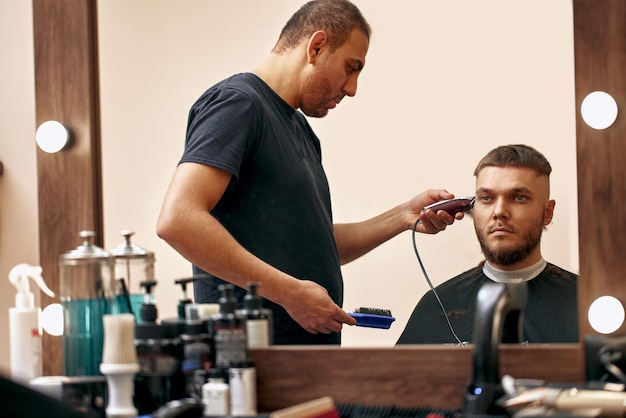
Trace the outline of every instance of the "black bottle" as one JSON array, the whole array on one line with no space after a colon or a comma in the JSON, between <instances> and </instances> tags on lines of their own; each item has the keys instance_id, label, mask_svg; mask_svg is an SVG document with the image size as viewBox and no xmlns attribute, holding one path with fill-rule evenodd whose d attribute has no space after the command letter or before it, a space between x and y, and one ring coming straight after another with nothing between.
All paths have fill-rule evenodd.
<instances>
[{"instance_id":1,"label":"black bottle","mask_svg":"<svg viewBox=\"0 0 626 418\"><path fill-rule=\"evenodd\" d=\"M174 326L165 324L158 324L158 311L153 299L152 288L156 285L156 281L145 281L140 284L145 290L145 299L141 309L141 317L135 328L135 346L140 370L135 379L135 387L134 402L140 414L147 414L166 404L167 402L184 397L184 377L180 369L181 343Z\"/></svg>"},{"instance_id":2,"label":"black bottle","mask_svg":"<svg viewBox=\"0 0 626 418\"><path fill-rule=\"evenodd\" d=\"M213 340L215 357L215 367L227 369L235 362L245 361L248 357L246 329L246 322L245 318L241 313L237 312L237 299L234 294L234 286L229 284L219 286L220 293L222 294L219 300L220 309L220 313L213 315L209 323L211 327L211 335Z\"/></svg>"},{"instance_id":3,"label":"black bottle","mask_svg":"<svg viewBox=\"0 0 626 418\"><path fill-rule=\"evenodd\" d=\"M185 332L179 336L182 343L183 356L181 366L182 371L185 377L185 391L187 396L193 398L200 400L202 399L202 387L206 382L208 374L212 367L212 341L207 330L206 322L199 320L187 320Z\"/></svg>"},{"instance_id":4,"label":"black bottle","mask_svg":"<svg viewBox=\"0 0 626 418\"><path fill-rule=\"evenodd\" d=\"M166 318L161 321L161 323L166 324L172 324L176 326L179 335L185 333L187 320L185 313L185 307L193 302L187 296L187 284L195 280L194 276L189 278L175 279L175 284L179 285L182 291L180 299L177 306L177 316L170 318Z\"/></svg>"},{"instance_id":5,"label":"black bottle","mask_svg":"<svg viewBox=\"0 0 626 418\"><path fill-rule=\"evenodd\" d=\"M248 291L243 300L243 308L239 311L246 319L247 348L261 348L270 346L273 342L273 314L271 310L263 307L263 300L258 294L257 290L259 285L253 282L248 284Z\"/></svg>"}]
</instances>

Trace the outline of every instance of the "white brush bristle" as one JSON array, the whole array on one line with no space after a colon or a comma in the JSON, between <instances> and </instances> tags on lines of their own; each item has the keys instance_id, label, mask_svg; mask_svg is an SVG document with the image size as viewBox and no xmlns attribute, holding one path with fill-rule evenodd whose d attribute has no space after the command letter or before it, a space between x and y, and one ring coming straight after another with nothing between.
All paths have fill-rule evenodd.
<instances>
[{"instance_id":1,"label":"white brush bristle","mask_svg":"<svg viewBox=\"0 0 626 418\"><path fill-rule=\"evenodd\" d=\"M128 364L137 362L135 343L135 319L133 314L120 314L118 315L103 315L104 335L104 339L102 361L103 364Z\"/></svg>"}]
</instances>

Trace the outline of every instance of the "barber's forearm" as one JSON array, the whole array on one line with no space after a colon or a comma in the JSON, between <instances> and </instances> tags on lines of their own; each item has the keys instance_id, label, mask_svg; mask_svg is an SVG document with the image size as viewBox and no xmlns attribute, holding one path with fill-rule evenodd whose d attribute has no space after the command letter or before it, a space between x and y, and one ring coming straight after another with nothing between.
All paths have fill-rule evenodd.
<instances>
[{"instance_id":1,"label":"barber's forearm","mask_svg":"<svg viewBox=\"0 0 626 418\"><path fill-rule=\"evenodd\" d=\"M243 248L219 222L210 216L198 222L193 222L190 216L178 220L175 227L169 230L163 229L159 231L161 237L187 260L204 270L233 284L242 288L246 288L248 283L253 281L259 283L259 295L281 305L291 296L286 293L293 289L290 285L295 279L261 260Z\"/></svg>"},{"instance_id":2,"label":"barber's forearm","mask_svg":"<svg viewBox=\"0 0 626 418\"><path fill-rule=\"evenodd\" d=\"M357 223L339 224L334 224L334 234L339 254L341 264L346 264L362 256L402 232L406 230L406 221L404 218L404 211L400 205L371 219Z\"/></svg>"}]
</instances>

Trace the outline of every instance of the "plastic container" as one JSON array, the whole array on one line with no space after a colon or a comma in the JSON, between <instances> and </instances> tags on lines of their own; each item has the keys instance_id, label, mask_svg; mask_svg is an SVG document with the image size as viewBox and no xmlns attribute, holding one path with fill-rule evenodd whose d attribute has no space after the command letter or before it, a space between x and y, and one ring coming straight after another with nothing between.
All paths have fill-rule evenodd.
<instances>
[{"instance_id":1,"label":"plastic container","mask_svg":"<svg viewBox=\"0 0 626 418\"><path fill-rule=\"evenodd\" d=\"M229 386L225 381L225 372L221 369L216 369L214 368L210 370L207 383L202 386L202 398L205 405L204 416L222 416L222 417L230 415L230 393Z\"/></svg>"},{"instance_id":2,"label":"plastic container","mask_svg":"<svg viewBox=\"0 0 626 418\"><path fill-rule=\"evenodd\" d=\"M234 362L228 371L228 380L230 388L231 412L231 416L253 416L257 415L257 389L256 370L251 359L247 359L243 361Z\"/></svg>"},{"instance_id":3,"label":"plastic container","mask_svg":"<svg viewBox=\"0 0 626 418\"><path fill-rule=\"evenodd\" d=\"M55 295L46 285L41 274L42 270L41 266L33 266L26 264L19 264L12 268L9 274L9 280L15 287L17 291L15 297L15 307L9 308L9 323L10 333L9 337L10 347L10 364L11 378L23 384L42 375L42 365L41 360L42 344L41 340L42 330L40 321L41 309L35 306L34 294L30 291L29 278L33 280L41 290L51 297Z\"/></svg>"},{"instance_id":4,"label":"plastic container","mask_svg":"<svg viewBox=\"0 0 626 418\"><path fill-rule=\"evenodd\" d=\"M103 315L112 313L114 260L112 256L101 248L93 244L95 233L91 231L81 231L80 236L83 240L82 245L60 256L60 299L63 306L64 322L63 345L63 367L65 376L81 376L100 375L99 366L101 362L104 337L104 332L102 319Z\"/></svg>"}]
</instances>

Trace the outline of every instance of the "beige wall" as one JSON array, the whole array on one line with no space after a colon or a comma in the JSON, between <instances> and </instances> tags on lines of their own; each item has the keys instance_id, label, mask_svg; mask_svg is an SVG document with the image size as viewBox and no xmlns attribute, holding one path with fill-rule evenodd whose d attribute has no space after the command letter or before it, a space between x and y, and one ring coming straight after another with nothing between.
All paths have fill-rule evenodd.
<instances>
[{"instance_id":1,"label":"beige wall","mask_svg":"<svg viewBox=\"0 0 626 418\"><path fill-rule=\"evenodd\" d=\"M8 308L14 305L14 288L8 283L8 273L13 266L20 263L39 264L36 159L36 153L34 137L35 114L34 97L34 69L32 19L32 9L30 1L16 0L0 1L0 159L4 168L4 173L0 178L0 336L0 372L9 373Z\"/></svg>"},{"instance_id":2,"label":"beige wall","mask_svg":"<svg viewBox=\"0 0 626 418\"><path fill-rule=\"evenodd\" d=\"M570 0L471 1L457 0L442 2L408 0L383 2L357 1L374 30L366 67L360 78L358 96L345 100L324 119L310 121L322 140L323 160L329 177L337 222L360 220L376 214L428 188L441 187L460 195L474 193L473 169L479 158L496 145L518 142L532 144L545 153L553 165L553 197L557 200L556 217L544 237L545 258L577 272L577 244L573 45L572 12ZM173 278L191 274L189 264L154 235L155 224L163 195L182 150L188 110L195 99L213 83L236 72L252 70L273 45L284 22L295 10L293 0L219 2L202 0L174 2L163 0L106 0L99 3L105 231L107 249L120 242L119 229L134 229L136 243L156 252L157 298L163 316L173 316L178 293L173 290ZM393 345L420 295L428 289L406 232L344 269L346 289L345 309L367 306L390 308L398 320L389 331L353 328L345 331L345 345ZM418 236L417 245L433 283L438 283L477 264L481 256L469 218L436 236Z\"/></svg>"},{"instance_id":3,"label":"beige wall","mask_svg":"<svg viewBox=\"0 0 626 418\"><path fill-rule=\"evenodd\" d=\"M374 30L366 68L361 77L357 97L345 100L324 119L310 121L322 140L323 158L333 193L335 218L341 222L366 219L430 187L445 188L458 195L474 193L472 172L477 160L493 146L523 141L542 150L553 164L553 198L557 199L556 217L543 238L544 257L572 271L578 272L572 14L570 0L498 0L433 2L410 0L381 2L357 1ZM193 101L211 84L233 73L252 69L272 47L283 24L295 9L293 0L233 1L101 0L98 5L100 48L105 248L112 248L120 242L119 229L134 229L134 242L156 252L157 294L161 317L173 316L178 293L172 279L190 274L190 265L156 236L154 230L162 198L183 146L187 112ZM32 31L31 5L27 0L0 1L0 157L5 169L0 184L0 335L8 335L8 307L13 304L13 292L6 278L11 266L21 262L38 263ZM406 232L344 269L347 310L360 306L388 307L398 319L389 331L354 328L345 329L345 345L393 345L421 294L428 290ZM432 281L437 284L475 265L481 258L469 217L438 236L417 236L417 245ZM0 370L8 368L8 341L0 340Z\"/></svg>"}]
</instances>

